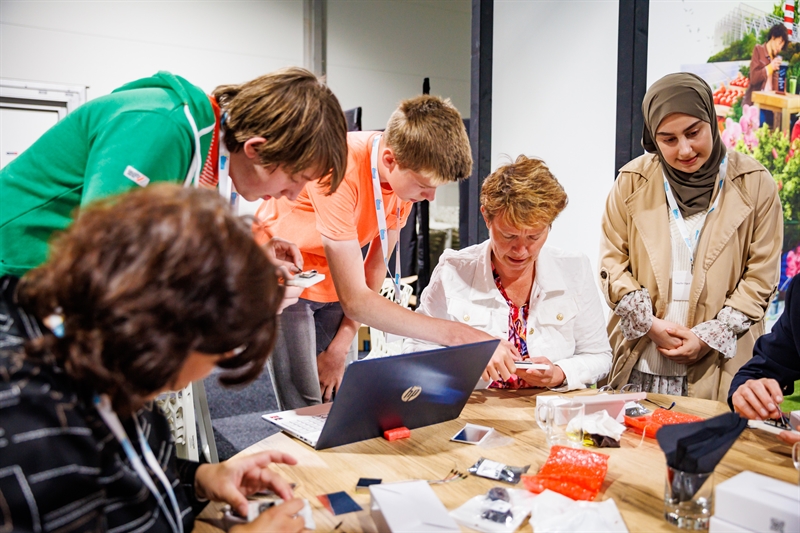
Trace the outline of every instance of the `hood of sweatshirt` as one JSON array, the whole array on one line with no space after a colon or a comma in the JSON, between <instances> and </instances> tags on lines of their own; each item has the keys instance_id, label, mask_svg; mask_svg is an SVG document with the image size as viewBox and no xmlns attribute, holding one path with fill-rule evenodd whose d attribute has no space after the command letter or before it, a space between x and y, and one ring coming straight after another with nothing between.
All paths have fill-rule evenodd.
<instances>
[{"instance_id":1,"label":"hood of sweatshirt","mask_svg":"<svg viewBox=\"0 0 800 533\"><path fill-rule=\"evenodd\" d=\"M192 166L187 179L199 177L199 173L206 158L212 141L216 118L208 97L202 89L190 83L186 79L165 71L160 71L153 76L133 81L115 89L113 93L146 88L160 88L172 92L183 107L188 122L193 134L195 147Z\"/></svg>"}]
</instances>

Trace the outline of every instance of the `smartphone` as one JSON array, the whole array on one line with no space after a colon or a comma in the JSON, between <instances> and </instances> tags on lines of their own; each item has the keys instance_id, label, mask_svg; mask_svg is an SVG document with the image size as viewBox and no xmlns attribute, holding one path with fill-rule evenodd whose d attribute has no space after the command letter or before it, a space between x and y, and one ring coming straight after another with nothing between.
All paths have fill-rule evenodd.
<instances>
[{"instance_id":1,"label":"smartphone","mask_svg":"<svg viewBox=\"0 0 800 533\"><path fill-rule=\"evenodd\" d=\"M285 280L285 285L290 286L296 286L304 288L307 288L316 284L325 279L325 275L319 273L315 270L309 270L297 274L294 278Z\"/></svg>"},{"instance_id":2,"label":"smartphone","mask_svg":"<svg viewBox=\"0 0 800 533\"><path fill-rule=\"evenodd\" d=\"M480 444L490 435L493 430L493 428L471 424L467 423L464 428L451 438L452 441L470 444Z\"/></svg>"},{"instance_id":3,"label":"smartphone","mask_svg":"<svg viewBox=\"0 0 800 533\"><path fill-rule=\"evenodd\" d=\"M536 363L529 360L523 361L515 361L515 366L517 369L526 370L530 369L539 370L547 370L549 367L549 365L542 363Z\"/></svg>"}]
</instances>

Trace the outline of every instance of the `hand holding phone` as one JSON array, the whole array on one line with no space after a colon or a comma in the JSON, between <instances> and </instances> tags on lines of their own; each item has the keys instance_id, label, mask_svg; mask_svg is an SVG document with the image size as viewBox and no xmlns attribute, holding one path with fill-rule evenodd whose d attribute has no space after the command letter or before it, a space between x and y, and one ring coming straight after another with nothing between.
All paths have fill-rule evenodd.
<instances>
[{"instance_id":1,"label":"hand holding phone","mask_svg":"<svg viewBox=\"0 0 800 533\"><path fill-rule=\"evenodd\" d=\"M521 370L527 370L531 369L536 370L547 370L549 367L549 365L542 363L536 363L532 361L528 360L522 361L515 361L515 365L516 369Z\"/></svg>"}]
</instances>

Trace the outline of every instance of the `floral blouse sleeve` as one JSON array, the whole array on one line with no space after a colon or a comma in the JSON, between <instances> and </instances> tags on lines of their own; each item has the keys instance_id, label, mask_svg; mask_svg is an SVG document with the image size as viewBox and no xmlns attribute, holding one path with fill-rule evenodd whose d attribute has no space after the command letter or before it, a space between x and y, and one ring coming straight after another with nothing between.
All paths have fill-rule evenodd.
<instances>
[{"instance_id":1,"label":"floral blouse sleeve","mask_svg":"<svg viewBox=\"0 0 800 533\"><path fill-rule=\"evenodd\" d=\"M692 330L695 334L699 338L713 349L719 351L726 359L733 358L736 354L736 341L738 336L748 330L752 326L752 321L744 314L730 307L725 306L718 314L716 319L710 320L696 325Z\"/></svg>"},{"instance_id":2,"label":"floral blouse sleeve","mask_svg":"<svg viewBox=\"0 0 800 533\"><path fill-rule=\"evenodd\" d=\"M614 313L621 317L620 324L621 331L626 340L635 340L645 335L651 329L653 317L652 305L648 290L645 287L640 290L634 291L627 294L622 298L614 311Z\"/></svg>"}]
</instances>

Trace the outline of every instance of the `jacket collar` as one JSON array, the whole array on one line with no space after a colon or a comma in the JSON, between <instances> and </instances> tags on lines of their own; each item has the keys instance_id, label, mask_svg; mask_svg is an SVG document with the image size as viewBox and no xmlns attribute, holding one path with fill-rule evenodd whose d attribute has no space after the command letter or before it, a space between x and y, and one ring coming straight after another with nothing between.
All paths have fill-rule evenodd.
<instances>
[{"instance_id":1,"label":"jacket collar","mask_svg":"<svg viewBox=\"0 0 800 533\"><path fill-rule=\"evenodd\" d=\"M477 265L475 271L475 277L470 289L470 301L495 300L506 303L496 286L492 272L490 239L478 245ZM553 258L551 249L545 245L541 250L536 262L536 273L535 282L543 294L543 300L555 293L564 293L567 289L567 285Z\"/></svg>"},{"instance_id":2,"label":"jacket collar","mask_svg":"<svg viewBox=\"0 0 800 533\"><path fill-rule=\"evenodd\" d=\"M663 317L671 274L672 256L669 222L660 163L656 156L645 156L636 159L621 169L639 175L643 183L624 201L634 225L641 236L656 280L661 304L656 306L658 315ZM743 192L741 182L744 175L762 168L756 161L734 152L728 151L728 167L719 208L712 212L707 219L696 250L697 258L694 269L708 270L732 237L741 223L748 217L753 208L752 203ZM690 310L694 309L706 276L695 276L690 299ZM690 324L693 317L689 316Z\"/></svg>"}]
</instances>

